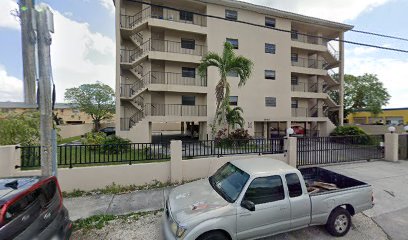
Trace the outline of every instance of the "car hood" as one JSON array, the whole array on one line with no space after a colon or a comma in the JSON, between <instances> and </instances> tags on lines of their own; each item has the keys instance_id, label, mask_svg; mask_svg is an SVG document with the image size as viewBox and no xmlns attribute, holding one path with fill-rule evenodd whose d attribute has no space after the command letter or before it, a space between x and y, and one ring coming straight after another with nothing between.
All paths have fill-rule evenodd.
<instances>
[{"instance_id":1,"label":"car hood","mask_svg":"<svg viewBox=\"0 0 408 240\"><path fill-rule=\"evenodd\" d=\"M182 223L192 218L207 212L227 206L229 203L223 198L214 190L210 184L208 179L204 179L197 181L193 182L174 188L171 192L168 199L169 203L169 209L175 221L179 223Z\"/></svg>"}]
</instances>

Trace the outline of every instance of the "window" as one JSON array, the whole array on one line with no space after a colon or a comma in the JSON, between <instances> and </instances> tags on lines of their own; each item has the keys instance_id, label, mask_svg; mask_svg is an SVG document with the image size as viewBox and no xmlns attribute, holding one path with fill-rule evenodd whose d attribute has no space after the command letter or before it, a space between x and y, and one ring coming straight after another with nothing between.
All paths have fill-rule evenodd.
<instances>
[{"instance_id":1,"label":"window","mask_svg":"<svg viewBox=\"0 0 408 240\"><path fill-rule=\"evenodd\" d=\"M233 71L229 71L227 74L227 76L232 77L238 77L239 76L237 71L231 70Z\"/></svg>"},{"instance_id":2,"label":"window","mask_svg":"<svg viewBox=\"0 0 408 240\"><path fill-rule=\"evenodd\" d=\"M271 44L265 43L265 53L275 54L276 50L276 46L275 44Z\"/></svg>"},{"instance_id":3,"label":"window","mask_svg":"<svg viewBox=\"0 0 408 240\"><path fill-rule=\"evenodd\" d=\"M275 28L276 24L276 20L275 18L265 17L265 26L273 28Z\"/></svg>"},{"instance_id":4,"label":"window","mask_svg":"<svg viewBox=\"0 0 408 240\"><path fill-rule=\"evenodd\" d=\"M276 74L277 73L273 70L265 70L265 79L275 80Z\"/></svg>"},{"instance_id":5,"label":"window","mask_svg":"<svg viewBox=\"0 0 408 240\"><path fill-rule=\"evenodd\" d=\"M298 85L298 76L291 76L291 85Z\"/></svg>"},{"instance_id":6,"label":"window","mask_svg":"<svg viewBox=\"0 0 408 240\"><path fill-rule=\"evenodd\" d=\"M291 56L291 61L294 62L298 62L298 54L296 53L292 53Z\"/></svg>"},{"instance_id":7,"label":"window","mask_svg":"<svg viewBox=\"0 0 408 240\"><path fill-rule=\"evenodd\" d=\"M182 96L182 105L189 105L191 106L195 105L195 96Z\"/></svg>"},{"instance_id":8,"label":"window","mask_svg":"<svg viewBox=\"0 0 408 240\"><path fill-rule=\"evenodd\" d=\"M229 105L233 106L237 106L238 104L238 96L230 96L229 99Z\"/></svg>"},{"instance_id":9,"label":"window","mask_svg":"<svg viewBox=\"0 0 408 240\"><path fill-rule=\"evenodd\" d=\"M190 49L194 50L195 48L195 40L191 39L181 39L181 48Z\"/></svg>"},{"instance_id":10,"label":"window","mask_svg":"<svg viewBox=\"0 0 408 240\"><path fill-rule=\"evenodd\" d=\"M193 14L192 12L184 11L180 11L180 20L185 21L193 22Z\"/></svg>"},{"instance_id":11,"label":"window","mask_svg":"<svg viewBox=\"0 0 408 240\"><path fill-rule=\"evenodd\" d=\"M303 194L301 184L298 175L294 173L290 174L285 175L285 177L287 184L289 192L289 196L292 198L300 196Z\"/></svg>"},{"instance_id":12,"label":"window","mask_svg":"<svg viewBox=\"0 0 408 240\"><path fill-rule=\"evenodd\" d=\"M238 12L234 10L227 10L226 8L225 13L225 18L229 20L236 21L238 18Z\"/></svg>"},{"instance_id":13,"label":"window","mask_svg":"<svg viewBox=\"0 0 408 240\"><path fill-rule=\"evenodd\" d=\"M291 108L298 108L298 100L292 100L291 103Z\"/></svg>"},{"instance_id":14,"label":"window","mask_svg":"<svg viewBox=\"0 0 408 240\"><path fill-rule=\"evenodd\" d=\"M15 219L20 216L26 212L28 212L29 208L34 207L34 203L37 202L39 196L41 192L40 188L35 190L27 194L14 203L7 208L4 217L5 224ZM41 206L37 204L37 208L41 208Z\"/></svg>"},{"instance_id":15,"label":"window","mask_svg":"<svg viewBox=\"0 0 408 240\"><path fill-rule=\"evenodd\" d=\"M252 181L245 194L244 199L252 202L256 205L261 204L282 200L285 198L283 185L282 180L280 176L272 176L266 177L257 178Z\"/></svg>"},{"instance_id":16,"label":"window","mask_svg":"<svg viewBox=\"0 0 408 240\"><path fill-rule=\"evenodd\" d=\"M291 33L291 38L294 39L298 39L298 31L296 30L292 30Z\"/></svg>"},{"instance_id":17,"label":"window","mask_svg":"<svg viewBox=\"0 0 408 240\"><path fill-rule=\"evenodd\" d=\"M196 74L195 72L195 68L182 67L182 77L191 78L195 78Z\"/></svg>"},{"instance_id":18,"label":"window","mask_svg":"<svg viewBox=\"0 0 408 240\"><path fill-rule=\"evenodd\" d=\"M277 103L276 105L276 97L265 97L265 106L268 107L276 107Z\"/></svg>"},{"instance_id":19,"label":"window","mask_svg":"<svg viewBox=\"0 0 408 240\"><path fill-rule=\"evenodd\" d=\"M239 44L238 39L235 39L227 38L226 41L227 42L231 43L234 49L238 49L239 48Z\"/></svg>"}]
</instances>

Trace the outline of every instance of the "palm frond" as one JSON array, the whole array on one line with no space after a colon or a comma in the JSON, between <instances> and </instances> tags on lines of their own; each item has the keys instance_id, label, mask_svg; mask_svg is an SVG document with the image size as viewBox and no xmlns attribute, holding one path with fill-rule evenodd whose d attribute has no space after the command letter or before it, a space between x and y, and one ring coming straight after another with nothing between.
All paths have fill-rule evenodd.
<instances>
[{"instance_id":1,"label":"palm frond","mask_svg":"<svg viewBox=\"0 0 408 240\"><path fill-rule=\"evenodd\" d=\"M253 66L253 62L249 59L246 58L242 56L239 56L235 58L233 62L231 62L231 70L237 72L240 79L238 86L240 87L246 84L247 79L248 80L252 73Z\"/></svg>"},{"instance_id":2,"label":"palm frond","mask_svg":"<svg viewBox=\"0 0 408 240\"><path fill-rule=\"evenodd\" d=\"M222 62L223 62L222 58L218 54L213 52L209 52L208 54L203 57L199 66L198 69L199 74L201 77L205 77L207 75L207 71L208 67L214 66L219 68L222 67Z\"/></svg>"}]
</instances>

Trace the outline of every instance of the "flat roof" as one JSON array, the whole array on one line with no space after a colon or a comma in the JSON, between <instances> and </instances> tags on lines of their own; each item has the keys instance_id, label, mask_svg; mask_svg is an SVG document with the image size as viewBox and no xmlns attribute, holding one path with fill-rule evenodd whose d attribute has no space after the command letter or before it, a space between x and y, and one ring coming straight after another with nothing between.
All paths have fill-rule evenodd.
<instances>
[{"instance_id":1,"label":"flat roof","mask_svg":"<svg viewBox=\"0 0 408 240\"><path fill-rule=\"evenodd\" d=\"M295 168L281 161L275 159L269 158L262 158L256 157L250 158L250 157L246 159L240 159L231 161L231 163L240 169L250 174L251 175L259 175L271 173L274 174L281 174L283 173L294 172Z\"/></svg>"},{"instance_id":2,"label":"flat roof","mask_svg":"<svg viewBox=\"0 0 408 240\"><path fill-rule=\"evenodd\" d=\"M330 28L334 28L346 31L353 29L354 27L353 25L345 24L337 22L327 20L294 13L273 8L245 2L240 1L236 0L196 0L204 3L208 3L247 10L248 10L264 14L288 19L296 21L303 22L310 24L319 25Z\"/></svg>"},{"instance_id":3,"label":"flat roof","mask_svg":"<svg viewBox=\"0 0 408 240\"><path fill-rule=\"evenodd\" d=\"M0 102L0 109L8 108L12 108L34 109L38 108L38 105L36 104L29 104L22 102ZM55 105L55 109L66 109L75 108L73 105L66 103L56 103Z\"/></svg>"},{"instance_id":4,"label":"flat roof","mask_svg":"<svg viewBox=\"0 0 408 240\"><path fill-rule=\"evenodd\" d=\"M408 110L408 107L404 107L406 108L385 108L381 110L383 111L387 111L402 110ZM369 110L363 109L354 111L352 112L369 112Z\"/></svg>"}]
</instances>

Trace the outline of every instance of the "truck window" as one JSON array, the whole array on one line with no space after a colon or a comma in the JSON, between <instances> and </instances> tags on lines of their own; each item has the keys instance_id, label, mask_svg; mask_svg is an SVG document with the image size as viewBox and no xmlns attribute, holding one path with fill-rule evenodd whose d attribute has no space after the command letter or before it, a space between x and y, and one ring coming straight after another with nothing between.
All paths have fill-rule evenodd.
<instances>
[{"instance_id":1,"label":"truck window","mask_svg":"<svg viewBox=\"0 0 408 240\"><path fill-rule=\"evenodd\" d=\"M279 176L271 176L269 177L265 177L257 178L252 181L245 194L244 199L253 202L255 205L262 204L282 200L285 198L284 194L284 190L281 177Z\"/></svg>"},{"instance_id":2,"label":"truck window","mask_svg":"<svg viewBox=\"0 0 408 240\"><path fill-rule=\"evenodd\" d=\"M39 195L40 195L40 191L38 189L34 191L29 193L28 193L12 204L7 208L4 216L4 220L6 224L14 219L18 217L22 214L37 200Z\"/></svg>"},{"instance_id":3,"label":"truck window","mask_svg":"<svg viewBox=\"0 0 408 240\"><path fill-rule=\"evenodd\" d=\"M292 198L297 197L302 195L302 188L298 175L294 173L290 174L285 175L286 180L289 192L289 196Z\"/></svg>"}]
</instances>

